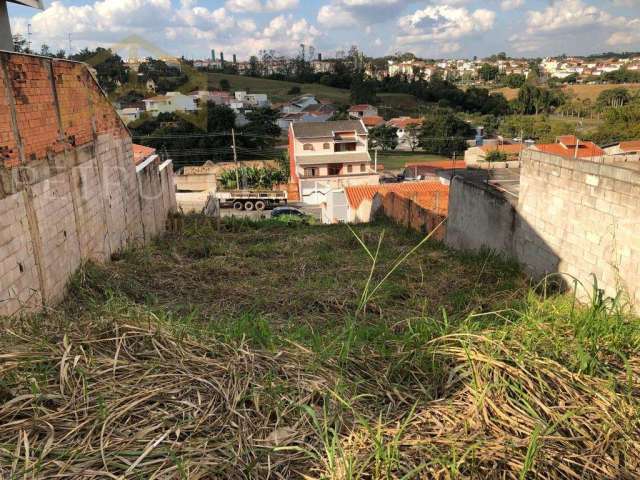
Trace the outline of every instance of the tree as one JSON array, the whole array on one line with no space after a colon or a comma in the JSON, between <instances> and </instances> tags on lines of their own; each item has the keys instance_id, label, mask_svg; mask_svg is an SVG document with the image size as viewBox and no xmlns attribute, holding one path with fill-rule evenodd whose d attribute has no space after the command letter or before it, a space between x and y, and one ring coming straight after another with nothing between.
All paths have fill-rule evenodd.
<instances>
[{"instance_id":1,"label":"tree","mask_svg":"<svg viewBox=\"0 0 640 480\"><path fill-rule=\"evenodd\" d=\"M110 50L99 47L94 51L86 48L75 54L68 57L73 60L89 63L96 69L98 80L102 88L109 93L114 91L120 85L128 81L128 69L121 57Z\"/></svg>"},{"instance_id":2,"label":"tree","mask_svg":"<svg viewBox=\"0 0 640 480\"><path fill-rule=\"evenodd\" d=\"M495 80L499 72L498 67L492 65L485 62L479 69L479 74L480 78L486 82Z\"/></svg>"},{"instance_id":3,"label":"tree","mask_svg":"<svg viewBox=\"0 0 640 480\"><path fill-rule=\"evenodd\" d=\"M415 124L411 124L405 128L404 142L410 147L411 151L415 151L419 147L420 141L419 137L420 135L420 126Z\"/></svg>"},{"instance_id":4,"label":"tree","mask_svg":"<svg viewBox=\"0 0 640 480\"><path fill-rule=\"evenodd\" d=\"M516 74L508 74L504 79L504 83L507 87L512 88L520 88L525 83L526 79L524 75Z\"/></svg>"},{"instance_id":5,"label":"tree","mask_svg":"<svg viewBox=\"0 0 640 480\"><path fill-rule=\"evenodd\" d=\"M613 88L606 90L602 91L598 96L596 102L599 107L617 107L622 106L630 102L630 96L629 91L625 88Z\"/></svg>"},{"instance_id":6,"label":"tree","mask_svg":"<svg viewBox=\"0 0 640 480\"><path fill-rule=\"evenodd\" d=\"M279 116L279 111L269 108L257 108L246 114L247 120L250 122L241 129L242 136L239 142L244 148L263 150L267 148L272 148L276 143L281 133L281 130L277 123Z\"/></svg>"},{"instance_id":7,"label":"tree","mask_svg":"<svg viewBox=\"0 0 640 480\"><path fill-rule=\"evenodd\" d=\"M466 139L472 136L474 132L470 125L466 122L460 119L456 114L449 110L438 109L431 112L424 118L419 138L419 145L425 152L430 153L451 156L455 153L461 155L467 149Z\"/></svg>"},{"instance_id":8,"label":"tree","mask_svg":"<svg viewBox=\"0 0 640 480\"><path fill-rule=\"evenodd\" d=\"M249 62L249 70L248 75L254 77L258 77L260 74L260 70L259 59L255 55L250 57Z\"/></svg>"},{"instance_id":9,"label":"tree","mask_svg":"<svg viewBox=\"0 0 640 480\"><path fill-rule=\"evenodd\" d=\"M29 50L27 39L22 36L23 35L18 34L14 35L13 36L14 51L20 53L31 53L30 48Z\"/></svg>"},{"instance_id":10,"label":"tree","mask_svg":"<svg viewBox=\"0 0 640 480\"><path fill-rule=\"evenodd\" d=\"M355 75L351 83L351 101L355 104L369 104L376 103L375 82L368 80L364 80L362 74Z\"/></svg>"},{"instance_id":11,"label":"tree","mask_svg":"<svg viewBox=\"0 0 640 480\"><path fill-rule=\"evenodd\" d=\"M42 56L48 57L52 56L52 54L50 50L50 47L46 44L42 44L41 46L40 53L38 53Z\"/></svg>"},{"instance_id":12,"label":"tree","mask_svg":"<svg viewBox=\"0 0 640 480\"><path fill-rule=\"evenodd\" d=\"M503 162L507 161L507 155L503 152L499 150L495 149L497 150L492 150L486 154L485 159L485 161L492 163L495 162Z\"/></svg>"},{"instance_id":13,"label":"tree","mask_svg":"<svg viewBox=\"0 0 640 480\"><path fill-rule=\"evenodd\" d=\"M398 144L397 128L385 125L369 129L369 140L372 148L387 151L395 149Z\"/></svg>"},{"instance_id":14,"label":"tree","mask_svg":"<svg viewBox=\"0 0 640 480\"><path fill-rule=\"evenodd\" d=\"M220 88L224 91L228 91L231 89L231 85L228 79L221 79L219 83Z\"/></svg>"}]
</instances>

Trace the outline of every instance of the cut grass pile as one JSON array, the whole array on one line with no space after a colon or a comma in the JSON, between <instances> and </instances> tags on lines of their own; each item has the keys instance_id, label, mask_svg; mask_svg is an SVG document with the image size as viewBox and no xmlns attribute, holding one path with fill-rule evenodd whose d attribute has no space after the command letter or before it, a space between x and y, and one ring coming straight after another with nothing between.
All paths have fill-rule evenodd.
<instances>
[{"instance_id":1,"label":"cut grass pile","mask_svg":"<svg viewBox=\"0 0 640 480\"><path fill-rule=\"evenodd\" d=\"M639 415L640 339L637 319L626 315L619 300L596 298L591 306L577 308L569 295L544 299L530 291L516 266L489 255L462 256L428 240L382 283L395 264L422 240L416 234L386 223L354 227L355 237L346 226L315 226L229 221L219 233L211 222L200 217L180 217L176 231L144 249L128 252L108 266L87 265L75 278L67 300L57 309L24 319L7 319L0 345L0 478L318 478L335 479L440 478L563 479L637 478L640 473ZM381 285L359 310L364 287Z\"/></svg>"}]
</instances>

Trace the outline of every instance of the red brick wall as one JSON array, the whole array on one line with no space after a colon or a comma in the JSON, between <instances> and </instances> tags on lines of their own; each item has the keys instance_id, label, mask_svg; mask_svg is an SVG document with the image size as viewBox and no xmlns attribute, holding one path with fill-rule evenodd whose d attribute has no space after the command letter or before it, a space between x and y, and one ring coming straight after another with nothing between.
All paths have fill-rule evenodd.
<instances>
[{"instance_id":1,"label":"red brick wall","mask_svg":"<svg viewBox=\"0 0 640 480\"><path fill-rule=\"evenodd\" d=\"M14 123L20 135L24 159L28 162L46 159L48 153L58 153L64 149L89 143L94 140L95 134L110 133L118 137L128 136L128 132L118 117L116 112L91 75L86 65L73 62L19 54L0 54L0 89L0 163L7 168L17 167L20 161L17 139L14 134ZM12 101L15 106L15 117L11 107ZM8 83L10 94L6 94Z\"/></svg>"},{"instance_id":2,"label":"red brick wall","mask_svg":"<svg viewBox=\"0 0 640 480\"><path fill-rule=\"evenodd\" d=\"M391 192L383 197L382 207L385 215L398 223L426 234L432 232L446 216L441 213L432 211L423 207L411 199L404 197L393 192ZM442 224L435 232L432 238L443 241L446 233L446 224Z\"/></svg>"}]
</instances>

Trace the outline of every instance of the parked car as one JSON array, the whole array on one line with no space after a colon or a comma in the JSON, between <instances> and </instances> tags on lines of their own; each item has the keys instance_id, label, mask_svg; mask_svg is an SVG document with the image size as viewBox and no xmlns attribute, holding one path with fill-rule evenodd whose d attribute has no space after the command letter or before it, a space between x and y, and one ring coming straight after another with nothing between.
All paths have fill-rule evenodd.
<instances>
[{"instance_id":1,"label":"parked car","mask_svg":"<svg viewBox=\"0 0 640 480\"><path fill-rule=\"evenodd\" d=\"M278 207L274 208L271 212L271 217L276 218L284 216L290 216L304 218L309 216L306 213L299 209L294 207L288 206Z\"/></svg>"}]
</instances>

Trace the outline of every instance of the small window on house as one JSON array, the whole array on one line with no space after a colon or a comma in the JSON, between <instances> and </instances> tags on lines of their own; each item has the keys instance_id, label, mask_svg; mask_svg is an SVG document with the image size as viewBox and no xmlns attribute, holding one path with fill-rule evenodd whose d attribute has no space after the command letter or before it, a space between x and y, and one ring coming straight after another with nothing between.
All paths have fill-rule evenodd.
<instances>
[{"instance_id":1,"label":"small window on house","mask_svg":"<svg viewBox=\"0 0 640 480\"><path fill-rule=\"evenodd\" d=\"M303 146L303 150L308 151L312 151L313 149L313 145L311 144L304 144Z\"/></svg>"},{"instance_id":2,"label":"small window on house","mask_svg":"<svg viewBox=\"0 0 640 480\"><path fill-rule=\"evenodd\" d=\"M305 176L317 176L318 174L318 169L314 167L309 167L311 168L305 168L304 171Z\"/></svg>"},{"instance_id":3,"label":"small window on house","mask_svg":"<svg viewBox=\"0 0 640 480\"><path fill-rule=\"evenodd\" d=\"M365 164L361 164L360 167L360 172L365 172L366 170L366 166Z\"/></svg>"},{"instance_id":4,"label":"small window on house","mask_svg":"<svg viewBox=\"0 0 640 480\"><path fill-rule=\"evenodd\" d=\"M324 143L323 145L323 149L325 150L329 150L330 148L330 144L328 143Z\"/></svg>"},{"instance_id":5,"label":"small window on house","mask_svg":"<svg viewBox=\"0 0 640 480\"><path fill-rule=\"evenodd\" d=\"M348 165L347 167L347 171L348 173L352 173L353 169L353 166L352 165Z\"/></svg>"}]
</instances>

